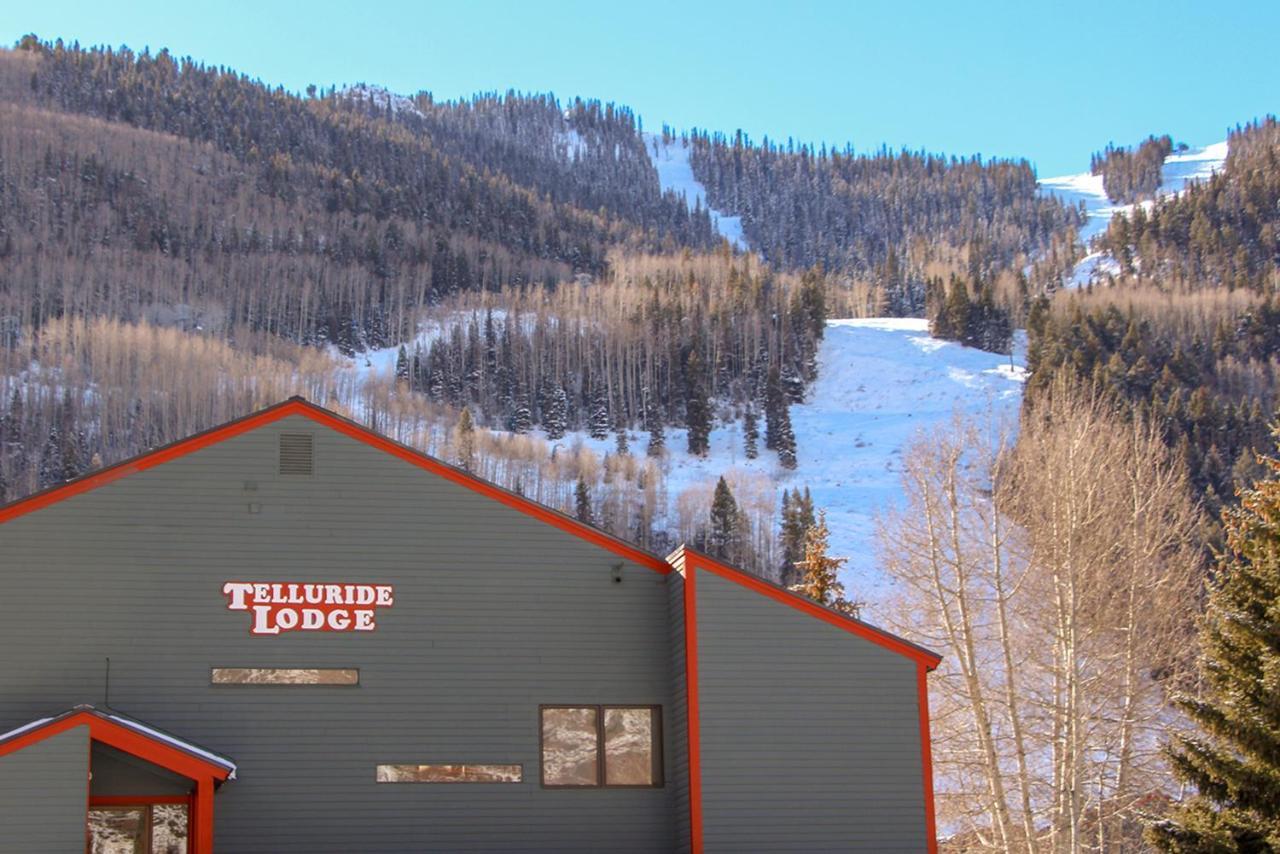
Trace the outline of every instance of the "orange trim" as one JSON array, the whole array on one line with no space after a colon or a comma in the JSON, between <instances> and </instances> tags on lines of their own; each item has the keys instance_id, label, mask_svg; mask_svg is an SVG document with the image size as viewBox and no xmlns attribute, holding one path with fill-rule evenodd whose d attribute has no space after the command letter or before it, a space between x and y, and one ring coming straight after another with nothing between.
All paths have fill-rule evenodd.
<instances>
[{"instance_id":1,"label":"orange trim","mask_svg":"<svg viewBox=\"0 0 1280 854\"><path fill-rule=\"evenodd\" d=\"M293 415L302 416L465 487L664 575L672 570L666 562L606 533L559 512L499 487L402 444L380 435L365 427L300 398L292 399L180 441L0 507L0 524L102 486L124 477L156 466Z\"/></svg>"},{"instance_id":2,"label":"orange trim","mask_svg":"<svg viewBox=\"0 0 1280 854\"><path fill-rule=\"evenodd\" d=\"M0 756L10 754L78 726L88 725L91 740L109 745L192 779L226 780L230 773L228 769L136 732L124 726L87 711L82 711L57 718L0 744Z\"/></svg>"},{"instance_id":3,"label":"orange trim","mask_svg":"<svg viewBox=\"0 0 1280 854\"><path fill-rule=\"evenodd\" d=\"M743 571L719 562L705 555L685 549L686 566L696 563L698 567L815 617L825 622L861 637L889 650L908 657L922 664L929 670L935 669L941 660L941 656L912 644L896 636L863 622L825 608L805 598Z\"/></svg>"},{"instance_id":4,"label":"orange trim","mask_svg":"<svg viewBox=\"0 0 1280 854\"><path fill-rule=\"evenodd\" d=\"M0 508L0 524L102 486L135 473L146 470L278 420L292 414L297 402L290 400L248 416L179 441L21 499Z\"/></svg>"},{"instance_id":5,"label":"orange trim","mask_svg":"<svg viewBox=\"0 0 1280 854\"><path fill-rule=\"evenodd\" d=\"M670 565L660 558L642 551L619 539L557 511L518 495L388 438L324 409L305 402L298 402L304 409L300 413L326 426L510 507L665 575L671 571Z\"/></svg>"},{"instance_id":6,"label":"orange trim","mask_svg":"<svg viewBox=\"0 0 1280 854\"><path fill-rule=\"evenodd\" d=\"M203 778L197 782L196 796L194 801L196 817L194 824L195 830L193 842L195 842L193 854L212 854L214 847L214 824L213 781L208 778Z\"/></svg>"},{"instance_id":7,"label":"orange trim","mask_svg":"<svg viewBox=\"0 0 1280 854\"><path fill-rule=\"evenodd\" d=\"M917 670L918 675L919 719L923 773L924 799L925 810L927 854L937 854L938 848L932 763L927 674L929 669L924 663L920 663Z\"/></svg>"},{"instance_id":8,"label":"orange trim","mask_svg":"<svg viewBox=\"0 0 1280 854\"><path fill-rule=\"evenodd\" d=\"M683 592L685 633L686 699L688 771L691 849L692 854L702 854L704 847L700 742L700 715L698 681L695 568L686 555Z\"/></svg>"}]
</instances>

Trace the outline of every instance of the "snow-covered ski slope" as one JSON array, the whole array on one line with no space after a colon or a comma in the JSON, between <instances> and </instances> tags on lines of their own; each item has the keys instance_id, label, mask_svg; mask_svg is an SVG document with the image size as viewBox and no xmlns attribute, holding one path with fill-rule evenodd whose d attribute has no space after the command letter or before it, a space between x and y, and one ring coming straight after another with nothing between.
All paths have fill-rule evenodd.
<instances>
[{"instance_id":1,"label":"snow-covered ski slope","mask_svg":"<svg viewBox=\"0 0 1280 854\"><path fill-rule=\"evenodd\" d=\"M691 211L697 204L708 210L716 228L735 248L744 250L748 248L743 234L741 217L724 215L708 206L705 188L694 176L689 159L690 153L688 142L680 137L666 143L660 134L644 133L643 136L651 159L657 170L662 191L672 190L683 195Z\"/></svg>"},{"instance_id":2,"label":"snow-covered ski slope","mask_svg":"<svg viewBox=\"0 0 1280 854\"><path fill-rule=\"evenodd\" d=\"M779 490L809 486L816 508L827 510L833 554L850 558L842 577L853 594L876 604L887 591L886 580L877 567L875 517L902 501L901 458L904 447L916 436L951 420L958 413L1016 421L1025 376L1020 345L1013 359L929 337L926 320L910 318L829 320L819 355L819 379L808 391L805 402L792 406L790 415L797 440L798 466L792 473L780 467L773 452L762 450L756 461L743 458L740 424L715 428L708 458L687 456L683 430L668 436L667 446L672 453L667 489L672 496L687 486L714 479L732 468L758 471L773 477Z\"/></svg>"},{"instance_id":3,"label":"snow-covered ski slope","mask_svg":"<svg viewBox=\"0 0 1280 854\"><path fill-rule=\"evenodd\" d=\"M797 438L798 468L790 472L780 467L775 454L762 448L754 461L744 458L741 422L716 425L711 435L711 453L705 458L688 455L685 430L669 429L666 436L666 507L661 512L672 529L679 495L691 489L709 490L719 476L737 472L773 484L775 506L783 489L810 487L816 507L828 511L833 554L850 558L842 575L851 592L875 605L889 590L877 563L875 534L875 516L902 501L901 454L916 433L932 430L958 413L1016 421L1025 375L1021 332L1013 359L930 337L924 319L878 318L829 320L819 354L819 380L807 390L806 401L791 407L792 425ZM398 347L358 355L350 362L360 381L392 382ZM559 443L567 447L580 443L602 456L615 451L615 439L593 440L585 433L569 433ZM423 329L419 341L426 347L445 327L434 323ZM633 428L630 443L634 453L643 454L647 435Z\"/></svg>"},{"instance_id":4,"label":"snow-covered ski slope","mask_svg":"<svg viewBox=\"0 0 1280 854\"><path fill-rule=\"evenodd\" d=\"M1072 206L1084 202L1087 221L1078 234L1087 249L1093 238L1105 231L1111 220L1118 213L1128 213L1135 205L1118 205L1110 201L1105 192L1101 176L1086 172L1039 180L1041 192L1054 195ZM1166 158L1162 167L1162 179L1156 195L1165 196L1180 192L1193 182L1206 179L1223 167L1227 153L1227 142L1223 141L1199 149L1175 152ZM1066 285L1079 288L1100 274L1119 272L1119 266L1102 252L1091 252L1076 265Z\"/></svg>"}]
</instances>

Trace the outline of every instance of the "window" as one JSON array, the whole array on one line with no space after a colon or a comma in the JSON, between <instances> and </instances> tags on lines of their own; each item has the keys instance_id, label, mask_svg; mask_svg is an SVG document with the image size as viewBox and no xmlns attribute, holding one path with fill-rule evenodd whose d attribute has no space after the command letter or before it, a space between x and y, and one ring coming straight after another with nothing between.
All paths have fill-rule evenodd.
<instances>
[{"instance_id":1,"label":"window","mask_svg":"<svg viewBox=\"0 0 1280 854\"><path fill-rule=\"evenodd\" d=\"M88 812L87 836L89 854L186 854L188 847L188 810L186 804L168 804L157 803L119 806L92 805Z\"/></svg>"},{"instance_id":2,"label":"window","mask_svg":"<svg viewBox=\"0 0 1280 854\"><path fill-rule=\"evenodd\" d=\"M522 779L522 766L518 764L510 765L480 764L441 764L437 765L378 765L376 771L376 782L381 783L520 783Z\"/></svg>"},{"instance_id":3,"label":"window","mask_svg":"<svg viewBox=\"0 0 1280 854\"><path fill-rule=\"evenodd\" d=\"M542 785L549 787L657 787L662 785L661 744L661 708L657 706L544 706L540 710L541 760Z\"/></svg>"},{"instance_id":4,"label":"window","mask_svg":"<svg viewBox=\"0 0 1280 854\"><path fill-rule=\"evenodd\" d=\"M212 668L211 680L213 684L226 685L309 685L354 686L359 684L359 671L355 669L218 668Z\"/></svg>"}]
</instances>

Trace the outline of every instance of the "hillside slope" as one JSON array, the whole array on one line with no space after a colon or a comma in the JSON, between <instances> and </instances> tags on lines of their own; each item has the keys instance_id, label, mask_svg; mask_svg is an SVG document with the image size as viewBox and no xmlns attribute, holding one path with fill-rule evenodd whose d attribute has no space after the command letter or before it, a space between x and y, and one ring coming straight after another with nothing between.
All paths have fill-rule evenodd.
<instances>
[{"instance_id":1,"label":"hillside slope","mask_svg":"<svg viewBox=\"0 0 1280 854\"><path fill-rule=\"evenodd\" d=\"M1088 252L1075 266L1065 284L1072 288L1080 287L1104 275L1117 273L1119 268L1115 260L1103 252L1092 250L1092 239L1104 233L1115 215L1132 211L1137 205L1116 204L1109 199L1104 189L1102 174L1083 173L1040 179L1040 189L1043 194L1053 196L1072 206L1084 204L1086 220L1078 233L1079 239ZM1227 142L1223 141L1197 149L1175 152L1166 157L1161 172L1161 183L1156 193L1157 197L1165 197L1184 191L1189 184L1207 179L1223 168L1227 154Z\"/></svg>"}]
</instances>

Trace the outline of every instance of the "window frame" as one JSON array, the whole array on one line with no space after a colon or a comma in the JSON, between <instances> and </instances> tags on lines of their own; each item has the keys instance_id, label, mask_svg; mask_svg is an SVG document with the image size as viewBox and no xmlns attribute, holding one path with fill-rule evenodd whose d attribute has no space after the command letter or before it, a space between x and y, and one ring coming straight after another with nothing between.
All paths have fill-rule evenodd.
<instances>
[{"instance_id":1,"label":"window frame","mask_svg":"<svg viewBox=\"0 0 1280 854\"><path fill-rule=\"evenodd\" d=\"M249 689L272 688L317 689L331 688L348 689L357 689L362 686L361 671L359 667L259 667L211 666L209 685L219 689ZM327 672L353 674L355 681L343 682L298 682L276 681L227 681L217 679L218 672L259 671L281 673L303 671Z\"/></svg>"},{"instance_id":2,"label":"window frame","mask_svg":"<svg viewBox=\"0 0 1280 854\"><path fill-rule=\"evenodd\" d=\"M546 789L662 789L665 785L663 746L664 740L662 708L660 704L615 704L556 703L552 704L540 704L538 708L537 725L539 749L539 786ZM548 783L546 777L544 718L545 712L551 710L578 710L589 709L596 711L596 782L587 784L570 784ZM644 784L611 784L607 782L607 753L605 737L605 714L607 710L649 710L651 715L651 770L653 782Z\"/></svg>"}]
</instances>

